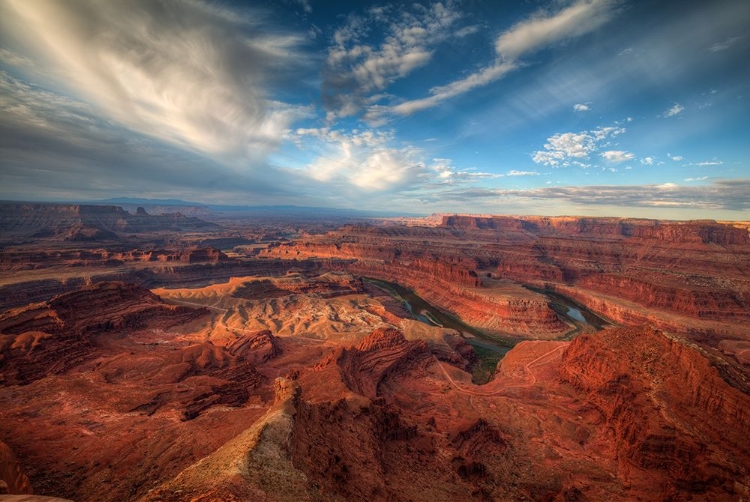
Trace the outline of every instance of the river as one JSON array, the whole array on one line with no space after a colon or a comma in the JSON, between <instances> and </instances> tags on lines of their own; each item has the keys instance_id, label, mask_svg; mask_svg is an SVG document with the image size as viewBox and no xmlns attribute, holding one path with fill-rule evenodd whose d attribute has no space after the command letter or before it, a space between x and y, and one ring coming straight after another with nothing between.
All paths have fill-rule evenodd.
<instances>
[{"instance_id":1,"label":"river","mask_svg":"<svg viewBox=\"0 0 750 502\"><path fill-rule=\"evenodd\" d=\"M480 359L472 368L473 383L480 384L486 383L494 374L497 364L518 341L510 338L504 339L495 335L490 336L470 326L434 307L412 291L398 284L377 279L365 278L366 281L389 293L393 297L402 302L410 313L418 320L427 324L453 329L460 333L474 349ZM561 295L552 291L529 288L548 297L552 302L552 308L561 315L573 321L576 327L565 339L569 339L581 332L583 326L592 326L598 330L608 323L584 307Z\"/></svg>"},{"instance_id":2,"label":"river","mask_svg":"<svg viewBox=\"0 0 750 502\"><path fill-rule=\"evenodd\" d=\"M514 345L513 341L499 340L465 324L431 305L412 291L395 283L368 278L366 280L386 291L395 298L403 302L408 311L421 321L428 324L456 330L472 345L495 353L501 357L505 355Z\"/></svg>"}]
</instances>

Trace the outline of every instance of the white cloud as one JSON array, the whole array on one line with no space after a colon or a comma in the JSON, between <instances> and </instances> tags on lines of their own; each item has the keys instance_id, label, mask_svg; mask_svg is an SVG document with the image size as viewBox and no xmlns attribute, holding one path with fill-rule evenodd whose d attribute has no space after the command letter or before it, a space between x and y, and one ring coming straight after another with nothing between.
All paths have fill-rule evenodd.
<instances>
[{"instance_id":1,"label":"white cloud","mask_svg":"<svg viewBox=\"0 0 750 502\"><path fill-rule=\"evenodd\" d=\"M678 103L675 103L674 106L664 112L662 115L665 118L671 117L676 115L680 113L684 110L684 107Z\"/></svg>"},{"instance_id":2,"label":"white cloud","mask_svg":"<svg viewBox=\"0 0 750 502\"><path fill-rule=\"evenodd\" d=\"M645 157L640 160L641 164L646 165L653 165L654 159L653 157Z\"/></svg>"},{"instance_id":3,"label":"white cloud","mask_svg":"<svg viewBox=\"0 0 750 502\"><path fill-rule=\"evenodd\" d=\"M290 138L301 150L315 153L315 158L299 171L314 180L338 186L344 191L353 189L362 194L369 193L435 189L440 187L466 185L485 179L499 178L505 175L477 171L473 168L457 168L449 158L428 158L425 150L396 142L393 131L369 130L348 132L327 127L319 128L300 128L290 133Z\"/></svg>"},{"instance_id":4,"label":"white cloud","mask_svg":"<svg viewBox=\"0 0 750 502\"><path fill-rule=\"evenodd\" d=\"M370 131L354 133L343 133L337 130L324 129L298 129L297 134L301 136L311 136L319 141L318 145L322 152L313 162L306 166L306 172L313 179L324 182L344 183L366 191L379 191L402 188L415 182L427 169L421 157L421 151L412 147L393 147L393 133Z\"/></svg>"},{"instance_id":5,"label":"white cloud","mask_svg":"<svg viewBox=\"0 0 750 502\"><path fill-rule=\"evenodd\" d=\"M396 144L393 132L372 130L346 132L327 128L300 128L295 131L292 139L303 149L311 150L317 153L317 157L302 170L311 178L318 181L355 189L364 192L379 192L405 190L426 184L450 185L489 176L488 174L456 169L450 159L436 158L430 163L426 161L424 152L419 148Z\"/></svg>"},{"instance_id":6,"label":"white cloud","mask_svg":"<svg viewBox=\"0 0 750 502\"><path fill-rule=\"evenodd\" d=\"M463 38L470 35L477 33L481 30L479 25L470 25L472 26L467 26L456 31L455 31L454 35L459 38Z\"/></svg>"},{"instance_id":7,"label":"white cloud","mask_svg":"<svg viewBox=\"0 0 750 502\"><path fill-rule=\"evenodd\" d=\"M432 88L428 97L404 102L391 108L382 108L369 111L372 117L381 116L388 113L395 113L401 115L409 115L415 112L436 106L446 100L474 89L488 84L501 78L508 73L520 67L519 58L556 43L591 32L613 17L616 2L612 0L581 0L558 11L541 10L527 19L516 24L497 38L495 44L496 60L468 76L445 85Z\"/></svg>"},{"instance_id":8,"label":"white cloud","mask_svg":"<svg viewBox=\"0 0 750 502\"><path fill-rule=\"evenodd\" d=\"M584 104L575 104L573 107L574 111L581 112L590 111L590 107Z\"/></svg>"},{"instance_id":9,"label":"white cloud","mask_svg":"<svg viewBox=\"0 0 750 502\"><path fill-rule=\"evenodd\" d=\"M312 7L309 0L297 0L297 2L307 14L312 12Z\"/></svg>"},{"instance_id":10,"label":"white cloud","mask_svg":"<svg viewBox=\"0 0 750 502\"><path fill-rule=\"evenodd\" d=\"M573 164L583 167L589 167L574 159L588 159L590 154L598 149L600 143L606 139L617 136L625 132L624 128L608 126L595 129L591 131L585 131L577 133L558 133L548 138L543 150L538 151L533 154L532 158L536 163L556 167L562 166L566 167Z\"/></svg>"},{"instance_id":11,"label":"white cloud","mask_svg":"<svg viewBox=\"0 0 750 502\"><path fill-rule=\"evenodd\" d=\"M610 150L610 151L601 152L601 156L608 162L613 163L617 163L626 161L634 159L634 154L625 151L617 150Z\"/></svg>"},{"instance_id":12,"label":"white cloud","mask_svg":"<svg viewBox=\"0 0 750 502\"><path fill-rule=\"evenodd\" d=\"M432 181L434 183L448 185L452 185L469 182L481 179L496 178L503 177L503 175L481 172L479 172L474 169L458 169L452 165L451 159L437 158L433 158L430 168L437 173L437 179Z\"/></svg>"},{"instance_id":13,"label":"white cloud","mask_svg":"<svg viewBox=\"0 0 750 502\"><path fill-rule=\"evenodd\" d=\"M714 44L708 49L713 52L723 51L728 49L737 41L741 39L741 37L731 37L723 41Z\"/></svg>"},{"instance_id":14,"label":"white cloud","mask_svg":"<svg viewBox=\"0 0 750 502\"><path fill-rule=\"evenodd\" d=\"M672 155L668 153L667 155L671 160L676 161L682 161L684 158L681 156L672 156Z\"/></svg>"},{"instance_id":15,"label":"white cloud","mask_svg":"<svg viewBox=\"0 0 750 502\"><path fill-rule=\"evenodd\" d=\"M702 176L704 177L692 178L687 178L684 180L685 182L702 181L708 179L708 176Z\"/></svg>"},{"instance_id":16,"label":"white cloud","mask_svg":"<svg viewBox=\"0 0 750 502\"><path fill-rule=\"evenodd\" d=\"M609 20L613 14L614 3L606 0L583 0L554 13L544 10L539 11L528 19L520 22L498 37L495 44L496 53L505 61L514 61L521 56L535 51L541 48L566 39L589 33Z\"/></svg>"},{"instance_id":17,"label":"white cloud","mask_svg":"<svg viewBox=\"0 0 750 502\"><path fill-rule=\"evenodd\" d=\"M750 210L750 199L746 196L750 188L750 179L718 180L709 185L681 186L674 183L667 183L656 185L621 185L547 186L541 188L522 190L489 189L485 188L460 189L438 195L440 202L455 200L463 202L480 199L527 199L536 200L548 205L557 200L562 200L575 205L587 207L602 205L609 206L659 208L687 208L704 210L723 209L743 211Z\"/></svg>"},{"instance_id":18,"label":"white cloud","mask_svg":"<svg viewBox=\"0 0 750 502\"><path fill-rule=\"evenodd\" d=\"M268 90L274 78L299 61L296 50L302 39L285 33L268 31L259 12L250 19L213 5L194 2L163 5L144 0L124 3L87 0L72 3L63 1L35 2L12 0L0 6L0 16L5 18L4 26L32 52L41 54L45 66L76 94L93 103L109 117L135 131L216 157L260 159L277 147L285 129L296 119L306 113L304 109L269 99Z\"/></svg>"},{"instance_id":19,"label":"white cloud","mask_svg":"<svg viewBox=\"0 0 750 502\"><path fill-rule=\"evenodd\" d=\"M725 163L724 162L715 158L709 161L704 161L693 164L689 165L693 165L701 167L716 166L722 165Z\"/></svg>"},{"instance_id":20,"label":"white cloud","mask_svg":"<svg viewBox=\"0 0 750 502\"><path fill-rule=\"evenodd\" d=\"M390 111L400 115L409 115L415 112L433 107L448 99L467 92L475 88L483 86L497 79L516 68L515 64L498 64L493 66L487 67L465 78L443 86L434 87L430 91L433 95L426 98L408 101L395 106L390 109L384 111Z\"/></svg>"},{"instance_id":21,"label":"white cloud","mask_svg":"<svg viewBox=\"0 0 750 502\"><path fill-rule=\"evenodd\" d=\"M371 95L385 89L394 82L429 62L433 55L433 48L452 34L450 28L461 16L450 4L436 3L427 8L415 3L410 10L396 10L386 7L378 7L369 10L366 17L351 16L345 25L334 32L333 44L328 50L324 72L323 91L325 107L336 116L353 116L373 101ZM382 25L386 36L380 45L369 45L365 43L366 37L377 25Z\"/></svg>"},{"instance_id":22,"label":"white cloud","mask_svg":"<svg viewBox=\"0 0 750 502\"><path fill-rule=\"evenodd\" d=\"M507 171L506 176L536 176L540 175L540 173L535 171L524 171L512 170L508 172Z\"/></svg>"}]
</instances>

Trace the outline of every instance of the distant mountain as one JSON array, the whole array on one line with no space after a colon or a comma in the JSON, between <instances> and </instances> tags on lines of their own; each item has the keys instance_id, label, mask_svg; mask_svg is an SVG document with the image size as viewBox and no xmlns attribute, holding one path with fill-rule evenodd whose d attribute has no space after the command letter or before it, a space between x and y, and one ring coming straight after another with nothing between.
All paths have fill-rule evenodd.
<instances>
[{"instance_id":1,"label":"distant mountain","mask_svg":"<svg viewBox=\"0 0 750 502\"><path fill-rule=\"evenodd\" d=\"M154 199L140 198L118 197L101 200L85 202L88 204L124 205L148 206L155 205L192 206L196 206L209 207L204 204L176 199Z\"/></svg>"},{"instance_id":2,"label":"distant mountain","mask_svg":"<svg viewBox=\"0 0 750 502\"><path fill-rule=\"evenodd\" d=\"M7 238L49 238L67 241L96 241L117 239L122 235L158 232L171 232L220 229L218 225L193 217L186 216L177 212L161 215L152 215L141 208L131 213L116 205L68 204L10 202L0 202L0 236Z\"/></svg>"},{"instance_id":3,"label":"distant mountain","mask_svg":"<svg viewBox=\"0 0 750 502\"><path fill-rule=\"evenodd\" d=\"M282 218L286 217L315 219L320 217L333 218L369 218L405 216L410 217L425 216L421 213L404 213L391 211L347 209L326 207L316 207L289 205L260 205L262 206L209 204L193 202L176 199L154 199L120 197L87 203L92 204L113 204L120 205L127 210L143 207L151 214L163 214L167 212L180 212L185 215L194 216L206 215L212 213L223 213L238 216L245 214L258 216ZM174 211L168 206L175 206Z\"/></svg>"},{"instance_id":4,"label":"distant mountain","mask_svg":"<svg viewBox=\"0 0 750 502\"><path fill-rule=\"evenodd\" d=\"M369 218L403 216L417 216L416 214L406 213L400 213L389 211L377 211L321 207L315 207L288 205L254 206L208 205L208 207L215 212L239 215L246 214L259 216L283 218L283 217L306 218L314 219L322 217L333 218Z\"/></svg>"},{"instance_id":5,"label":"distant mountain","mask_svg":"<svg viewBox=\"0 0 750 502\"><path fill-rule=\"evenodd\" d=\"M244 215L272 218L317 219L321 218L356 219L406 217L424 217L428 213L408 213L384 210L367 210L344 208L286 205L243 205L211 204L175 199L158 199L127 197L115 197L106 199L96 200L29 202L39 204L84 205L100 205L119 206L132 214L136 213L138 207L143 207L150 215L159 215L179 213L185 216L196 217L205 217L222 215L240 217Z\"/></svg>"}]
</instances>

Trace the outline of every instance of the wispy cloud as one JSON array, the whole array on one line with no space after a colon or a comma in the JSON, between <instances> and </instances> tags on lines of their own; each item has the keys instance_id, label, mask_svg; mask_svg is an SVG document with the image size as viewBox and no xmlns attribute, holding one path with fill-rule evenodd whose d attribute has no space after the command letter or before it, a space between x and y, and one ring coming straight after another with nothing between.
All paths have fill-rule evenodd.
<instances>
[{"instance_id":1,"label":"wispy cloud","mask_svg":"<svg viewBox=\"0 0 750 502\"><path fill-rule=\"evenodd\" d=\"M731 37L726 39L726 40L722 42L718 42L709 47L709 51L716 52L723 51L729 49L733 44L741 39L741 37Z\"/></svg>"},{"instance_id":2,"label":"wispy cloud","mask_svg":"<svg viewBox=\"0 0 750 502\"><path fill-rule=\"evenodd\" d=\"M640 160L640 161L642 165L653 165L654 161L654 158L652 157L645 157Z\"/></svg>"},{"instance_id":3,"label":"wispy cloud","mask_svg":"<svg viewBox=\"0 0 750 502\"><path fill-rule=\"evenodd\" d=\"M378 191L400 187L413 183L426 171L426 167L418 149L410 147L400 148L393 145L393 134L389 132L369 131L353 133L325 128L319 129L298 129L296 133L301 143L307 138L314 138L317 143L311 146L321 151L315 160L306 166L306 171L309 176L317 181L348 184L361 189Z\"/></svg>"},{"instance_id":4,"label":"wispy cloud","mask_svg":"<svg viewBox=\"0 0 750 502\"><path fill-rule=\"evenodd\" d=\"M700 167L717 166L722 165L725 163L723 161L719 160L716 158L713 159L708 161L704 161L695 163L687 164L689 166L696 166Z\"/></svg>"},{"instance_id":5,"label":"wispy cloud","mask_svg":"<svg viewBox=\"0 0 750 502\"><path fill-rule=\"evenodd\" d=\"M536 163L555 167L567 167L577 159L587 159L606 139L615 137L625 132L625 128L610 126L608 127L601 127L593 130L576 133L558 133L548 138L543 150L538 151L533 154L532 158Z\"/></svg>"},{"instance_id":6,"label":"wispy cloud","mask_svg":"<svg viewBox=\"0 0 750 502\"><path fill-rule=\"evenodd\" d=\"M509 30L499 36L495 44L496 53L505 61L514 61L522 56L563 40L583 35L592 31L608 21L613 16L614 2L599 0L583 0L575 3L557 12L542 10L529 18L516 24Z\"/></svg>"},{"instance_id":7,"label":"wispy cloud","mask_svg":"<svg viewBox=\"0 0 750 502\"><path fill-rule=\"evenodd\" d=\"M303 191L309 180L303 182L292 174L283 176L271 166L238 172L197 153L176 148L146 135L136 134L100 114L95 106L28 84L0 71L0 155L2 162L0 173L0 198L12 198L75 200L121 196L148 196L202 200L207 196L217 196L227 200L245 201L249 198L268 203L283 200L290 202L304 200Z\"/></svg>"},{"instance_id":8,"label":"wispy cloud","mask_svg":"<svg viewBox=\"0 0 750 502\"><path fill-rule=\"evenodd\" d=\"M634 154L629 152L618 150L609 150L601 153L601 155L607 162L614 163L618 163L634 159Z\"/></svg>"},{"instance_id":9,"label":"wispy cloud","mask_svg":"<svg viewBox=\"0 0 750 502\"><path fill-rule=\"evenodd\" d=\"M312 11L312 7L309 0L296 0L297 4L298 3L305 13L311 13Z\"/></svg>"},{"instance_id":10,"label":"wispy cloud","mask_svg":"<svg viewBox=\"0 0 750 502\"><path fill-rule=\"evenodd\" d=\"M536 189L522 190L490 189L484 188L460 189L441 194L443 200L469 201L477 199L512 200L562 201L584 207L604 205L609 206L714 210L750 210L750 199L746 198L750 190L750 179L718 180L709 185L699 186L683 186L673 183L642 185L557 186L548 186Z\"/></svg>"},{"instance_id":11,"label":"wispy cloud","mask_svg":"<svg viewBox=\"0 0 750 502\"><path fill-rule=\"evenodd\" d=\"M506 175L511 177L518 176L536 176L540 175L540 173L535 171L524 171L512 170L508 172L507 171Z\"/></svg>"},{"instance_id":12,"label":"wispy cloud","mask_svg":"<svg viewBox=\"0 0 750 502\"><path fill-rule=\"evenodd\" d=\"M457 169L449 159L439 158L427 159L425 152L419 148L397 144L392 131L369 130L350 132L327 128L300 128L295 131L296 141L301 148L317 152L315 159L304 167L304 173L314 180L357 190L364 193L405 190L432 185L452 185L495 176L487 173Z\"/></svg>"},{"instance_id":13,"label":"wispy cloud","mask_svg":"<svg viewBox=\"0 0 750 502\"><path fill-rule=\"evenodd\" d=\"M682 112L685 108L680 104L675 102L674 106L673 106L664 112L663 112L662 116L665 118L671 117L677 115Z\"/></svg>"},{"instance_id":14,"label":"wispy cloud","mask_svg":"<svg viewBox=\"0 0 750 502\"><path fill-rule=\"evenodd\" d=\"M676 161L681 161L685 158L683 157L678 155L672 156L672 155L668 153L667 156L672 160L678 162Z\"/></svg>"},{"instance_id":15,"label":"wispy cloud","mask_svg":"<svg viewBox=\"0 0 750 502\"><path fill-rule=\"evenodd\" d=\"M702 181L708 179L708 176L702 176L704 177L691 178L687 178L683 181L687 182Z\"/></svg>"},{"instance_id":16,"label":"wispy cloud","mask_svg":"<svg viewBox=\"0 0 750 502\"><path fill-rule=\"evenodd\" d=\"M9 0L0 9L9 30L28 47L32 47L41 54L49 68L73 93L85 97L110 118L137 132L213 156L260 158L278 146L282 133L305 110L267 98L267 90L277 76L285 74L303 61L296 49L303 39L268 27L260 10L246 16L209 4L186 2L177 7L143 0L124 3L84 0L74 3L62 1L32 2Z\"/></svg>"},{"instance_id":17,"label":"wispy cloud","mask_svg":"<svg viewBox=\"0 0 750 502\"><path fill-rule=\"evenodd\" d=\"M366 106L375 104L381 98L377 94L397 80L406 76L432 59L434 46L451 35L451 28L461 14L449 4L437 3L427 7L417 4L412 5L410 9L395 9L391 7L377 7L369 10L366 16L350 16L346 24L334 33L332 46L328 50L324 72L323 93L325 107L334 116L345 117L357 114ZM386 35L381 44L367 44L366 39L375 27L384 28Z\"/></svg>"},{"instance_id":18,"label":"wispy cloud","mask_svg":"<svg viewBox=\"0 0 750 502\"><path fill-rule=\"evenodd\" d=\"M521 66L519 59L551 45L568 39L578 37L591 32L610 20L614 15L617 1L612 0L581 0L569 6L555 11L542 9L526 19L516 24L499 36L495 42L496 59L492 63L465 77L448 84L431 88L429 97L406 101L391 108L381 107L370 111L374 115L382 115L390 112L402 115L409 115L415 112L436 106L444 101L495 81Z\"/></svg>"},{"instance_id":19,"label":"wispy cloud","mask_svg":"<svg viewBox=\"0 0 750 502\"><path fill-rule=\"evenodd\" d=\"M585 104L575 104L573 107L574 111L581 112L590 111L590 107Z\"/></svg>"}]
</instances>

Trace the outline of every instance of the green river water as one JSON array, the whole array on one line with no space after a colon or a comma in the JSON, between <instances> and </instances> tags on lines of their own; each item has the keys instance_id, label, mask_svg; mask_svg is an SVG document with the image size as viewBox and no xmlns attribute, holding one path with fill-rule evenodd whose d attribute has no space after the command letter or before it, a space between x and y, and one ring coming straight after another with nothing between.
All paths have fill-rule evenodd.
<instances>
[{"instance_id":1,"label":"green river water","mask_svg":"<svg viewBox=\"0 0 750 502\"><path fill-rule=\"evenodd\" d=\"M398 284L377 279L365 278L366 281L382 289L398 300L403 302L408 311L417 319L427 324L453 329L459 332L474 349L480 359L472 369L474 382L479 384L487 382L494 373L496 365L518 341L506 336L489 335L469 326L452 316L447 314L431 305L412 291ZM552 293L549 297L560 307L555 309L562 315L575 322L577 326L582 325L591 325L599 329L605 322L581 306L558 294ZM577 334L577 329L573 334Z\"/></svg>"}]
</instances>

